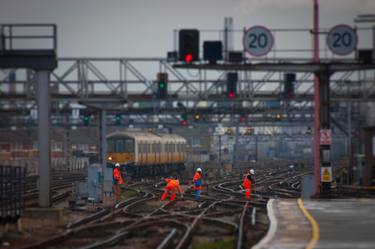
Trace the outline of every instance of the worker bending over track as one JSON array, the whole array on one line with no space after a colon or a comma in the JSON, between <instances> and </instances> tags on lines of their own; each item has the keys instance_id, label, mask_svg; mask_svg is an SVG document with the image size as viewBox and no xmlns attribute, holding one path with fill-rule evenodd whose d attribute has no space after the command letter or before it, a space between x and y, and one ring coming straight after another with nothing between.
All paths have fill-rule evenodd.
<instances>
[{"instance_id":1,"label":"worker bending over track","mask_svg":"<svg viewBox=\"0 0 375 249\"><path fill-rule=\"evenodd\" d=\"M179 180L170 178L166 178L165 180L166 184L166 188L165 186L164 192L161 197L161 200L164 201L168 196L169 193L170 195L170 199L168 204L174 201L176 197L176 192L178 192L182 197L182 191L180 185Z\"/></svg>"}]
</instances>

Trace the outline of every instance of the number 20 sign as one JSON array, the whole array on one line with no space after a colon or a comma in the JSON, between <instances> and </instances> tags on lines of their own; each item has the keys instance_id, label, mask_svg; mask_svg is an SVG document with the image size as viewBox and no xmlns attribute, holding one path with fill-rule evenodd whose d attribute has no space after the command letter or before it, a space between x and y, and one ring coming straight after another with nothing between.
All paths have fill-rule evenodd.
<instances>
[{"instance_id":1,"label":"number 20 sign","mask_svg":"<svg viewBox=\"0 0 375 249\"><path fill-rule=\"evenodd\" d=\"M345 55L349 54L355 50L356 49L358 40L356 30L348 25L340 24L341 25L337 25L330 30L327 36L327 44L329 48L334 54L341 55Z\"/></svg>"},{"instance_id":2,"label":"number 20 sign","mask_svg":"<svg viewBox=\"0 0 375 249\"><path fill-rule=\"evenodd\" d=\"M270 30L265 27L257 25L258 26L255 26L251 27L244 32L243 43L244 49L251 55L256 57L266 55L272 48L274 43L274 39L272 34Z\"/></svg>"}]
</instances>

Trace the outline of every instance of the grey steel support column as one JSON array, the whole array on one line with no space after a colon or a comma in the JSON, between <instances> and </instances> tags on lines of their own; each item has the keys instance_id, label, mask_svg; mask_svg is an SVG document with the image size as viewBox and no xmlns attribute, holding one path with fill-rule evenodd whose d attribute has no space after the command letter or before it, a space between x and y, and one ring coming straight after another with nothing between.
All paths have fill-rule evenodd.
<instances>
[{"instance_id":1,"label":"grey steel support column","mask_svg":"<svg viewBox=\"0 0 375 249\"><path fill-rule=\"evenodd\" d=\"M104 109L99 109L99 118L100 116L99 123L99 138L100 142L99 159L100 163L102 166L102 172L103 176L102 181L102 198L111 192L111 187L109 187L108 182L109 179L113 179L111 175L107 175L109 174L109 172L106 167L106 153L107 149L106 142L106 110Z\"/></svg>"},{"instance_id":2,"label":"grey steel support column","mask_svg":"<svg viewBox=\"0 0 375 249\"><path fill-rule=\"evenodd\" d=\"M320 112L319 114L320 126L320 130L330 130L330 79L331 73L327 71L318 74L319 82L320 86L319 87L319 97L320 95L319 108ZM324 145L320 144L319 149L319 155L320 159L321 167L326 168L324 167L331 168L331 159L330 161L331 153L331 145ZM321 182L321 196L329 195L331 187L331 182Z\"/></svg>"},{"instance_id":3,"label":"grey steel support column","mask_svg":"<svg viewBox=\"0 0 375 249\"><path fill-rule=\"evenodd\" d=\"M106 168L106 150L107 152L106 138L105 140L107 130L106 123L106 111L105 109L101 109L100 112L100 161L104 170L105 166Z\"/></svg>"},{"instance_id":4,"label":"grey steel support column","mask_svg":"<svg viewBox=\"0 0 375 249\"><path fill-rule=\"evenodd\" d=\"M69 122L70 124L70 118L68 115L64 115L64 123L65 121L64 130L64 142L63 146L64 160L65 169L70 169L70 162L69 164L71 157L71 146L70 131L70 127Z\"/></svg>"},{"instance_id":5,"label":"grey steel support column","mask_svg":"<svg viewBox=\"0 0 375 249\"><path fill-rule=\"evenodd\" d=\"M352 157L352 120L351 116L352 112L352 106L351 102L348 102L347 111L347 122L348 128L347 126L348 132L348 146L347 151L349 156Z\"/></svg>"},{"instance_id":6,"label":"grey steel support column","mask_svg":"<svg viewBox=\"0 0 375 249\"><path fill-rule=\"evenodd\" d=\"M348 115L347 119L348 123L348 146L349 164L349 183L351 184L353 180L353 176L354 174L353 170L354 160L353 155L352 136L352 120L351 122L352 116L352 104L350 101L348 104Z\"/></svg>"},{"instance_id":7,"label":"grey steel support column","mask_svg":"<svg viewBox=\"0 0 375 249\"><path fill-rule=\"evenodd\" d=\"M37 71L37 88L38 110L38 127L39 159L39 207L50 207L51 204L50 199L50 111L49 76L49 71Z\"/></svg>"},{"instance_id":8,"label":"grey steel support column","mask_svg":"<svg viewBox=\"0 0 375 249\"><path fill-rule=\"evenodd\" d=\"M258 135L255 135L255 159L257 163L258 161Z\"/></svg>"},{"instance_id":9,"label":"grey steel support column","mask_svg":"<svg viewBox=\"0 0 375 249\"><path fill-rule=\"evenodd\" d=\"M219 162L221 166L221 146L222 148L221 143L221 134L219 134L219 154L218 158L219 156Z\"/></svg>"},{"instance_id":10,"label":"grey steel support column","mask_svg":"<svg viewBox=\"0 0 375 249\"><path fill-rule=\"evenodd\" d=\"M319 197L320 191L320 156L321 158L319 144L320 119L319 121L320 111L319 107L320 105L320 95L319 97L320 89L319 78L317 72L314 76L314 129L313 135L314 133L313 152L313 171L315 186L315 195ZM313 62L318 63L320 59L319 46L319 0L313 0Z\"/></svg>"},{"instance_id":11,"label":"grey steel support column","mask_svg":"<svg viewBox=\"0 0 375 249\"><path fill-rule=\"evenodd\" d=\"M233 152L232 163L233 169L237 164L237 159L238 161L237 152L239 140L239 124L237 123L235 134L235 141L233 147Z\"/></svg>"},{"instance_id":12,"label":"grey steel support column","mask_svg":"<svg viewBox=\"0 0 375 249\"><path fill-rule=\"evenodd\" d=\"M4 27L0 26L0 55L2 55L3 54L6 47L5 44L6 46L5 41L5 37L3 32L3 28Z\"/></svg>"}]
</instances>

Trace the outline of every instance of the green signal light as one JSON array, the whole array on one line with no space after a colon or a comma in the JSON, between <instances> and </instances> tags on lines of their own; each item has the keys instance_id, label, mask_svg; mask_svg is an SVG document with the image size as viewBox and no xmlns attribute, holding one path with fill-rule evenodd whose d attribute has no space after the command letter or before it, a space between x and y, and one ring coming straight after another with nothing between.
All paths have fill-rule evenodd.
<instances>
[{"instance_id":1,"label":"green signal light","mask_svg":"<svg viewBox=\"0 0 375 249\"><path fill-rule=\"evenodd\" d=\"M159 84L159 88L164 89L166 87L166 83L164 82L160 82Z\"/></svg>"}]
</instances>

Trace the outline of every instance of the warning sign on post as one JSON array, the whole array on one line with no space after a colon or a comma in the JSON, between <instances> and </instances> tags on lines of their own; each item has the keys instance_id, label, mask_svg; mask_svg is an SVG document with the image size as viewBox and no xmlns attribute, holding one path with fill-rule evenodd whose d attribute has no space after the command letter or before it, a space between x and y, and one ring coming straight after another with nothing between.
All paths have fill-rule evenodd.
<instances>
[{"instance_id":1,"label":"warning sign on post","mask_svg":"<svg viewBox=\"0 0 375 249\"><path fill-rule=\"evenodd\" d=\"M321 129L320 132L320 145L331 145L332 141L331 130L329 129Z\"/></svg>"},{"instance_id":2,"label":"warning sign on post","mask_svg":"<svg viewBox=\"0 0 375 249\"><path fill-rule=\"evenodd\" d=\"M321 182L332 182L332 167L322 167L321 170Z\"/></svg>"}]
</instances>

